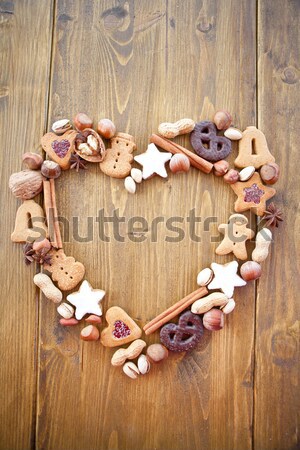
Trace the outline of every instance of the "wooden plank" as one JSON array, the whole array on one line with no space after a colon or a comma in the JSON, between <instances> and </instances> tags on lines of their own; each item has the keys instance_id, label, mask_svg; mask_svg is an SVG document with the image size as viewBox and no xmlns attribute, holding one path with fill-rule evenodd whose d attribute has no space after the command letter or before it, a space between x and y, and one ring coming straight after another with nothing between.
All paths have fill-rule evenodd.
<instances>
[{"instance_id":1,"label":"wooden plank","mask_svg":"<svg viewBox=\"0 0 300 450\"><path fill-rule=\"evenodd\" d=\"M277 190L276 203L284 211L285 221L282 226L274 231L274 242L268 259L263 264L263 276L258 285L256 339L255 398L255 419L254 440L256 449L299 449L299 416L300 406L299 383L299 315L300 311L298 297L300 287L299 280L299 212L297 216L299 183L298 164L298 125L300 96L299 91L299 55L300 35L299 31L300 5L296 0L287 2L260 0L258 11L258 127L266 133L270 148L281 168L280 180L275 186Z\"/></svg>"},{"instance_id":2,"label":"wooden plank","mask_svg":"<svg viewBox=\"0 0 300 450\"><path fill-rule=\"evenodd\" d=\"M1 359L0 372L0 421L1 425L0 438L0 449L33 449L35 444L36 402L36 379L38 307L38 299L32 279L36 269L34 266L26 267L23 260L22 245L12 244L10 234L13 230L16 211L21 202L13 197L8 188L8 180L11 173L21 170L21 156L25 151L37 151L40 137L44 130L47 99L49 66L51 46L51 2L41 1L37 2L23 1L0 1L0 54L1 60L0 83L0 124L1 146L0 156L1 178L1 202L2 212L0 217L1 239L0 263L1 267L1 315L0 348Z\"/></svg>"},{"instance_id":3,"label":"wooden plank","mask_svg":"<svg viewBox=\"0 0 300 450\"><path fill-rule=\"evenodd\" d=\"M148 137L161 121L178 119L184 115L195 119L211 117L215 108L228 107L234 114L235 123L243 128L255 121L255 2L240 1L238 12L235 4L224 1L194 1L179 3L174 1L126 2L66 2L58 0L54 38L55 49L51 85L49 126L51 121L84 110L97 120L105 116L112 117L120 131L127 131L135 136L139 153L146 149ZM190 448L225 449L250 449L252 444L252 367L254 320L254 287L250 286L236 295L238 307L235 313L227 319L226 328L222 333L212 335L207 332L200 347L187 357L172 355L164 365L153 367L149 375L134 382L109 365L113 350L103 348L97 343L82 343L79 339L79 328L61 329L54 306L41 303L41 346L37 447L51 449L182 449ZM83 236L88 232L87 217L94 218L102 207L109 216L116 208L127 221L120 227L125 243L112 239L110 243L101 242L95 228L92 242L80 243L71 238L65 245L65 251L86 265L88 279L93 286L107 290L104 309L119 304L142 326L165 308L196 288L196 273L212 261L224 262L232 258L213 258L213 246L209 241L210 234L216 234L216 223L206 231L204 223L197 224L196 231L201 237L201 243L193 241L189 236L190 225L185 218L193 208L198 217L216 216L218 223L225 221L233 208L234 194L219 179L191 170L188 175L171 175L167 181L156 178L143 183L135 196L128 196L121 181L106 178L95 165L86 173L65 173L57 182L59 212L70 221L73 217L80 216L80 231ZM176 243L164 241L167 236L175 236L166 229L166 220L171 217L183 217L184 240ZM126 223L133 215L146 218L141 234L147 238L144 242L130 242L138 234L128 229ZM146 341L159 341L157 333ZM188 146L187 138L177 141ZM112 237L112 228L109 224L107 233Z\"/></svg>"}]
</instances>

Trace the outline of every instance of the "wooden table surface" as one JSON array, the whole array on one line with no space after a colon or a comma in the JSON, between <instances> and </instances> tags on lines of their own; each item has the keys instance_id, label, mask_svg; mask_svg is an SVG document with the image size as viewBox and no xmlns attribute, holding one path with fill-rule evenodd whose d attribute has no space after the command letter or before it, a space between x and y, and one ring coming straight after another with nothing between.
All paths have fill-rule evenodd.
<instances>
[{"instance_id":1,"label":"wooden table surface","mask_svg":"<svg viewBox=\"0 0 300 450\"><path fill-rule=\"evenodd\" d=\"M299 449L299 248L299 60L300 0L139 0L0 0L0 33L1 69L0 73L1 199L1 289L0 448L4 450L49 449L62 450L136 450L233 449L240 450ZM235 125L242 129L255 124L265 133L271 150L281 168L281 178L277 185L276 201L284 211L285 223L275 231L270 256L263 264L263 274L258 284L253 282L235 292L236 310L226 318L225 329L215 333L206 332L197 350L185 356L172 355L164 364L153 367L150 374L134 382L109 364L114 349L103 348L99 342L85 343L79 340L80 327L62 328L54 306L39 296L31 279L39 267L24 266L21 246L9 241L19 203L8 190L9 175L21 169L21 155L27 151L40 151L40 138L53 121L84 111L97 120L110 116L119 129L135 136L138 153L146 150L149 136L162 121L173 121L179 118L211 119L215 109L226 108L233 113ZM138 193L132 197L123 189L123 182L104 176L96 164L85 173L67 172L56 182L59 212L71 226L65 234L65 252L85 264L87 278L93 286L108 291L103 306L120 305L141 325L196 288L196 277L199 270L214 260L220 263L232 260L232 256L218 257L213 253L218 241L217 223L225 223L233 210L234 192L221 179L191 169L188 175L170 175L167 181L157 177L138 186ZM109 243L100 240L96 218L102 208L108 216L116 209L126 221L121 227L124 243L114 239L112 229L108 224ZM167 241L166 220L179 216L186 236L177 243ZM147 221L140 235L147 237L144 242L136 243L126 223L132 216L143 216ZM195 226L200 242L191 239L187 218L193 211L202 219ZM146 341L158 342L157 332ZM189 147L187 137L177 141ZM210 225L204 220L215 217Z\"/></svg>"}]
</instances>

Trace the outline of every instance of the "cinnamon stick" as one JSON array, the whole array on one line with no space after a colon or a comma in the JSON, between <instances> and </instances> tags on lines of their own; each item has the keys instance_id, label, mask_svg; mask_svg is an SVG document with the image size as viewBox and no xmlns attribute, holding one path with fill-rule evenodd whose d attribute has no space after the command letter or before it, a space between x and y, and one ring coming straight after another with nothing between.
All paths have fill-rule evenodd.
<instances>
[{"instance_id":1,"label":"cinnamon stick","mask_svg":"<svg viewBox=\"0 0 300 450\"><path fill-rule=\"evenodd\" d=\"M50 179L50 187L52 204L54 219L54 226L55 238L57 246L56 248L62 249L62 241L61 234L59 226L58 215L56 200L55 186L55 182L54 179Z\"/></svg>"},{"instance_id":2,"label":"cinnamon stick","mask_svg":"<svg viewBox=\"0 0 300 450\"><path fill-rule=\"evenodd\" d=\"M213 164L200 157L194 153L174 142L163 137L159 136L153 133L150 138L150 142L174 154L178 153L185 154L189 159L192 166L206 173L210 173L213 168Z\"/></svg>"},{"instance_id":3,"label":"cinnamon stick","mask_svg":"<svg viewBox=\"0 0 300 450\"><path fill-rule=\"evenodd\" d=\"M43 182L44 204L47 221L48 230L49 234L50 241L52 246L56 248L57 244L56 239L54 227L54 213L52 205L51 187L50 184L49 180L44 180Z\"/></svg>"},{"instance_id":4,"label":"cinnamon stick","mask_svg":"<svg viewBox=\"0 0 300 450\"><path fill-rule=\"evenodd\" d=\"M160 314L155 318L146 324L143 328L147 336L152 333L173 318L197 300L203 297L209 293L206 287L200 287L200 288L192 292L182 299Z\"/></svg>"}]
</instances>

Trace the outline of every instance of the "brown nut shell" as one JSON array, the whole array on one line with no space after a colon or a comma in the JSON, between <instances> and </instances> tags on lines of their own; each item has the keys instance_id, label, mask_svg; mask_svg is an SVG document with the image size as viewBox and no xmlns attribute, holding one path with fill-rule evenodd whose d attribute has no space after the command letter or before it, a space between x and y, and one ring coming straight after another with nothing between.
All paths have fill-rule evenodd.
<instances>
[{"instance_id":1,"label":"brown nut shell","mask_svg":"<svg viewBox=\"0 0 300 450\"><path fill-rule=\"evenodd\" d=\"M221 161L218 161L213 164L214 170L215 177L216 176L223 176L228 172L229 168L229 164L228 162L224 160L219 160Z\"/></svg>"},{"instance_id":2,"label":"brown nut shell","mask_svg":"<svg viewBox=\"0 0 300 450\"><path fill-rule=\"evenodd\" d=\"M204 314L203 319L203 326L207 329L211 331L218 331L222 329L224 325L224 314L220 309L214 308Z\"/></svg>"},{"instance_id":3,"label":"brown nut shell","mask_svg":"<svg viewBox=\"0 0 300 450\"><path fill-rule=\"evenodd\" d=\"M234 169L230 169L224 176L223 178L225 182L229 184L233 184L239 181L239 173L238 171Z\"/></svg>"},{"instance_id":4,"label":"brown nut shell","mask_svg":"<svg viewBox=\"0 0 300 450\"><path fill-rule=\"evenodd\" d=\"M41 155L35 153L29 152L27 152L23 154L22 159L23 163L28 169L35 170L39 170L44 160L43 159Z\"/></svg>"},{"instance_id":5,"label":"brown nut shell","mask_svg":"<svg viewBox=\"0 0 300 450\"><path fill-rule=\"evenodd\" d=\"M151 344L147 349L146 353L151 362L156 363L157 363L168 358L169 351L168 350L164 345L158 343L156 344Z\"/></svg>"},{"instance_id":6,"label":"brown nut shell","mask_svg":"<svg viewBox=\"0 0 300 450\"><path fill-rule=\"evenodd\" d=\"M271 185L275 184L278 180L279 178L280 170L279 166L275 163L270 163L262 166L260 170L260 175L264 183Z\"/></svg>"},{"instance_id":7,"label":"brown nut shell","mask_svg":"<svg viewBox=\"0 0 300 450\"><path fill-rule=\"evenodd\" d=\"M20 198L24 200L28 200L33 198L41 192L43 188L43 177L40 171L34 170L23 170L23 171L15 173L10 176L9 183L9 187L15 197Z\"/></svg>"},{"instance_id":8,"label":"brown nut shell","mask_svg":"<svg viewBox=\"0 0 300 450\"><path fill-rule=\"evenodd\" d=\"M225 130L229 128L232 122L232 117L230 113L228 111L224 110L220 110L215 113L213 121L218 129L219 130Z\"/></svg>"},{"instance_id":9,"label":"brown nut shell","mask_svg":"<svg viewBox=\"0 0 300 450\"><path fill-rule=\"evenodd\" d=\"M93 155L87 155L78 149L78 139L80 139L81 133L77 134L76 138L75 139L75 152L83 159L89 162L95 163L100 162L102 162L105 156L105 146L103 141L100 137L98 133L94 130L90 128L86 128L83 133L87 135L91 135L95 137L98 144L98 149L97 151L93 151Z\"/></svg>"},{"instance_id":10,"label":"brown nut shell","mask_svg":"<svg viewBox=\"0 0 300 450\"><path fill-rule=\"evenodd\" d=\"M262 271L260 264L254 261L246 261L240 268L240 273L242 277L245 281L251 281L260 278Z\"/></svg>"},{"instance_id":11,"label":"brown nut shell","mask_svg":"<svg viewBox=\"0 0 300 450\"><path fill-rule=\"evenodd\" d=\"M61 174L61 170L62 170L59 164L53 161L49 160L45 160L42 165L41 170L42 175L47 178L50 179L54 179L58 178Z\"/></svg>"},{"instance_id":12,"label":"brown nut shell","mask_svg":"<svg viewBox=\"0 0 300 450\"><path fill-rule=\"evenodd\" d=\"M107 139L111 139L116 133L116 127L112 121L110 119L104 118L99 121L97 126L97 130L100 135Z\"/></svg>"},{"instance_id":13,"label":"brown nut shell","mask_svg":"<svg viewBox=\"0 0 300 450\"><path fill-rule=\"evenodd\" d=\"M93 124L93 120L88 116L84 113L77 113L73 120L73 123L75 127L78 131L82 131L86 129L87 128L92 128Z\"/></svg>"}]
</instances>

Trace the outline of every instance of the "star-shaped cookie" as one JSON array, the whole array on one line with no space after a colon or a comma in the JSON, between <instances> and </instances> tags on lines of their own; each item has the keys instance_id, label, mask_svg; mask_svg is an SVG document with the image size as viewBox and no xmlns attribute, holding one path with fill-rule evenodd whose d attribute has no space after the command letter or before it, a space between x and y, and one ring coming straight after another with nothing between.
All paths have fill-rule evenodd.
<instances>
[{"instance_id":1,"label":"star-shaped cookie","mask_svg":"<svg viewBox=\"0 0 300 450\"><path fill-rule=\"evenodd\" d=\"M247 259L246 241L254 236L254 231L247 227L248 219L244 215L240 214L232 214L229 219L228 224L220 224L218 228L219 231L224 234L224 238L216 250L216 254L221 255L225 255L232 252L236 258L243 260Z\"/></svg>"},{"instance_id":2,"label":"star-shaped cookie","mask_svg":"<svg viewBox=\"0 0 300 450\"><path fill-rule=\"evenodd\" d=\"M246 282L242 278L237 275L238 264L236 260L231 262L223 265L215 263L211 263L211 268L214 273L214 277L212 281L208 286L208 289L221 289L228 298L232 298L233 293L234 291L234 287L238 287L246 285Z\"/></svg>"},{"instance_id":3,"label":"star-shaped cookie","mask_svg":"<svg viewBox=\"0 0 300 450\"><path fill-rule=\"evenodd\" d=\"M143 179L147 179L153 175L156 174L164 178L168 177L167 176L167 172L165 168L165 163L171 159L172 154L168 152L160 152L155 145L152 143L148 145L147 151L141 154L134 157L134 160L139 164L143 166Z\"/></svg>"},{"instance_id":4,"label":"star-shaped cookie","mask_svg":"<svg viewBox=\"0 0 300 450\"><path fill-rule=\"evenodd\" d=\"M276 193L276 190L267 186L263 184L259 174L255 172L250 179L245 182L237 182L230 185L238 197L235 203L234 207L236 212L242 212L247 210L252 209L255 214L261 216L263 215L266 208L266 201L273 197Z\"/></svg>"},{"instance_id":5,"label":"star-shaped cookie","mask_svg":"<svg viewBox=\"0 0 300 450\"><path fill-rule=\"evenodd\" d=\"M75 317L78 321L87 313L96 315L101 316L103 312L99 303L103 298L105 294L105 291L91 288L93 287L85 279L81 285L78 292L71 293L67 296L67 300L76 307Z\"/></svg>"}]
</instances>

